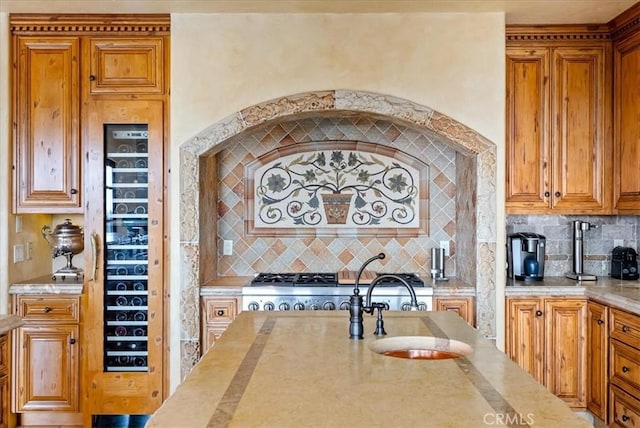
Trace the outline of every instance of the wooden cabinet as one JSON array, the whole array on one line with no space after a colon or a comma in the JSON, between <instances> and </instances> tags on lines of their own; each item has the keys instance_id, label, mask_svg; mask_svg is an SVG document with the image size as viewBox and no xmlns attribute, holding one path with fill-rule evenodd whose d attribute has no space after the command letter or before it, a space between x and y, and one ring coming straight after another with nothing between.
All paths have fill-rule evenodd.
<instances>
[{"instance_id":1,"label":"wooden cabinet","mask_svg":"<svg viewBox=\"0 0 640 428\"><path fill-rule=\"evenodd\" d=\"M433 306L435 311L451 311L455 312L469 324L475 327L475 314L474 297L434 297L434 301Z\"/></svg>"},{"instance_id":2,"label":"wooden cabinet","mask_svg":"<svg viewBox=\"0 0 640 428\"><path fill-rule=\"evenodd\" d=\"M586 403L586 303L584 299L545 297L524 298L520 297L507 297L506 308L506 351L510 358L556 395L568 403L571 407L584 408Z\"/></svg>"},{"instance_id":3,"label":"wooden cabinet","mask_svg":"<svg viewBox=\"0 0 640 428\"><path fill-rule=\"evenodd\" d=\"M16 213L82 213L82 203L80 157L80 108L79 61L80 39L76 37L50 37L18 36L13 39L14 74L13 93L14 98L13 115L14 140L13 173L14 189L13 208Z\"/></svg>"},{"instance_id":4,"label":"wooden cabinet","mask_svg":"<svg viewBox=\"0 0 640 428\"><path fill-rule=\"evenodd\" d=\"M608 350L609 344L608 307L599 303L590 301L587 305L587 372L587 409L607 424L608 418Z\"/></svg>"},{"instance_id":5,"label":"wooden cabinet","mask_svg":"<svg viewBox=\"0 0 640 428\"><path fill-rule=\"evenodd\" d=\"M614 116L615 120L614 127L614 207L619 213L640 214L640 148L640 31L636 31L634 35L616 42L614 49Z\"/></svg>"},{"instance_id":6,"label":"wooden cabinet","mask_svg":"<svg viewBox=\"0 0 640 428\"><path fill-rule=\"evenodd\" d=\"M78 358L79 336L79 318L80 296L43 295L35 296L18 295L13 298L14 312L23 318L25 325L15 330L14 337L16 345L14 351L16 393L15 412L40 411L54 411L75 412L79 411L79 362Z\"/></svg>"},{"instance_id":7,"label":"wooden cabinet","mask_svg":"<svg viewBox=\"0 0 640 428\"><path fill-rule=\"evenodd\" d=\"M506 208L508 213L517 214L539 213L574 214L605 214L611 212L611 90L611 46L609 41L573 42L510 41L508 36L506 55L507 98L506 103Z\"/></svg>"},{"instance_id":8,"label":"wooden cabinet","mask_svg":"<svg viewBox=\"0 0 640 428\"><path fill-rule=\"evenodd\" d=\"M239 310L239 298L231 297L219 297L205 296L201 298L201 353L204 354L215 342L221 336L237 315Z\"/></svg>"},{"instance_id":9,"label":"wooden cabinet","mask_svg":"<svg viewBox=\"0 0 640 428\"><path fill-rule=\"evenodd\" d=\"M10 356L10 333L5 333L0 335L0 428L4 428L15 425L14 424L10 408Z\"/></svg>"},{"instance_id":10,"label":"wooden cabinet","mask_svg":"<svg viewBox=\"0 0 640 428\"><path fill-rule=\"evenodd\" d=\"M610 397L609 419L612 426L631 427L640 425L640 316L635 315L616 308L610 308L610 317L609 330L610 338L609 361Z\"/></svg>"}]
</instances>

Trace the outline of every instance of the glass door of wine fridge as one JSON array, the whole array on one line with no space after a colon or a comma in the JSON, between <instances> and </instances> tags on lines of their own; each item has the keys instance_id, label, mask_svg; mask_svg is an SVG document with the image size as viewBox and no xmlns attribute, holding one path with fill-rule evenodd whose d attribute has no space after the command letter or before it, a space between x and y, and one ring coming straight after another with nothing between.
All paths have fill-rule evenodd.
<instances>
[{"instance_id":1,"label":"glass door of wine fridge","mask_svg":"<svg viewBox=\"0 0 640 428\"><path fill-rule=\"evenodd\" d=\"M104 293L105 310L104 319L105 327L104 362L106 371L148 371L148 241L149 237L148 228L148 124L107 124L104 131L105 139L105 241L104 262L106 278Z\"/></svg>"}]
</instances>

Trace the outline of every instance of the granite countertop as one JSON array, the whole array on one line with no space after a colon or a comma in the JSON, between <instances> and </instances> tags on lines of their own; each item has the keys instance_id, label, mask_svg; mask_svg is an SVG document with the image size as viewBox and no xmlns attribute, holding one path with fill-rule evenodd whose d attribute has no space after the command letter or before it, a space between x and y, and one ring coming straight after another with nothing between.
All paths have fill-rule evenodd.
<instances>
[{"instance_id":1,"label":"granite countertop","mask_svg":"<svg viewBox=\"0 0 640 428\"><path fill-rule=\"evenodd\" d=\"M82 294L83 288L83 279L53 279L51 274L11 284L8 290L9 294L66 294L78 295Z\"/></svg>"},{"instance_id":2,"label":"granite countertop","mask_svg":"<svg viewBox=\"0 0 640 428\"><path fill-rule=\"evenodd\" d=\"M509 281L505 291L505 296L557 296L562 297L581 296L640 315L640 281L621 280L609 277L598 277L598 281L584 281L580 282L563 277L545 277L543 281L527 283L519 281Z\"/></svg>"},{"instance_id":3,"label":"granite countertop","mask_svg":"<svg viewBox=\"0 0 640 428\"><path fill-rule=\"evenodd\" d=\"M0 334L4 334L14 329L23 325L24 323L21 317L14 315L0 315Z\"/></svg>"},{"instance_id":4,"label":"granite countertop","mask_svg":"<svg viewBox=\"0 0 640 428\"><path fill-rule=\"evenodd\" d=\"M373 334L376 317L365 317L365 340L348 339L349 317L343 312L247 312L240 313L221 338L202 358L176 390L152 417L147 427L259 426L264 427L362 427L389 426L469 427L497 425L499 421L509 420L539 427L590 427L587 422L574 414L566 404L535 381L492 344L455 314L448 312L387 312L384 316L388 337L403 335L435 336L459 340L472 346L473 352L466 357L443 360L411 360L379 355L369 350L369 344L378 340Z\"/></svg>"}]
</instances>

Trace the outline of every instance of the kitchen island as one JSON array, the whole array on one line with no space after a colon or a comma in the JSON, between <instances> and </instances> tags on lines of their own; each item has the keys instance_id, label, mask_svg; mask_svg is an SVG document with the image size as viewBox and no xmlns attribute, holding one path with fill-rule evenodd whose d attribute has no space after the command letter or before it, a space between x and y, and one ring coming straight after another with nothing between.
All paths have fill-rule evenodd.
<instances>
[{"instance_id":1,"label":"kitchen island","mask_svg":"<svg viewBox=\"0 0 640 428\"><path fill-rule=\"evenodd\" d=\"M470 345L474 351L466 357L438 360L412 360L376 354L369 349L369 344L379 339L373 333L376 318L365 314L365 340L349 340L349 315L343 311L299 312L242 312L151 419L147 427L301 427L306 426L321 427L471 427L494 426L587 427L591 425L572 412L566 404L545 389L455 314L448 312L384 312L387 336L434 336L458 340Z\"/></svg>"}]
</instances>

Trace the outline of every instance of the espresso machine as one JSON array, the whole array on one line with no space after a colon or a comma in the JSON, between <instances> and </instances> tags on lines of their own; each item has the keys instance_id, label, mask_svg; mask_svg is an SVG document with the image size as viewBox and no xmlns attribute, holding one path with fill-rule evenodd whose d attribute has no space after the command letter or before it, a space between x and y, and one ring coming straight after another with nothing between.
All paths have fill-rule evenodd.
<instances>
[{"instance_id":1,"label":"espresso machine","mask_svg":"<svg viewBox=\"0 0 640 428\"><path fill-rule=\"evenodd\" d=\"M528 232L520 232L507 235L507 241L508 277L517 280L529 282L542 280L544 275L544 270L546 239L544 235Z\"/></svg>"}]
</instances>

